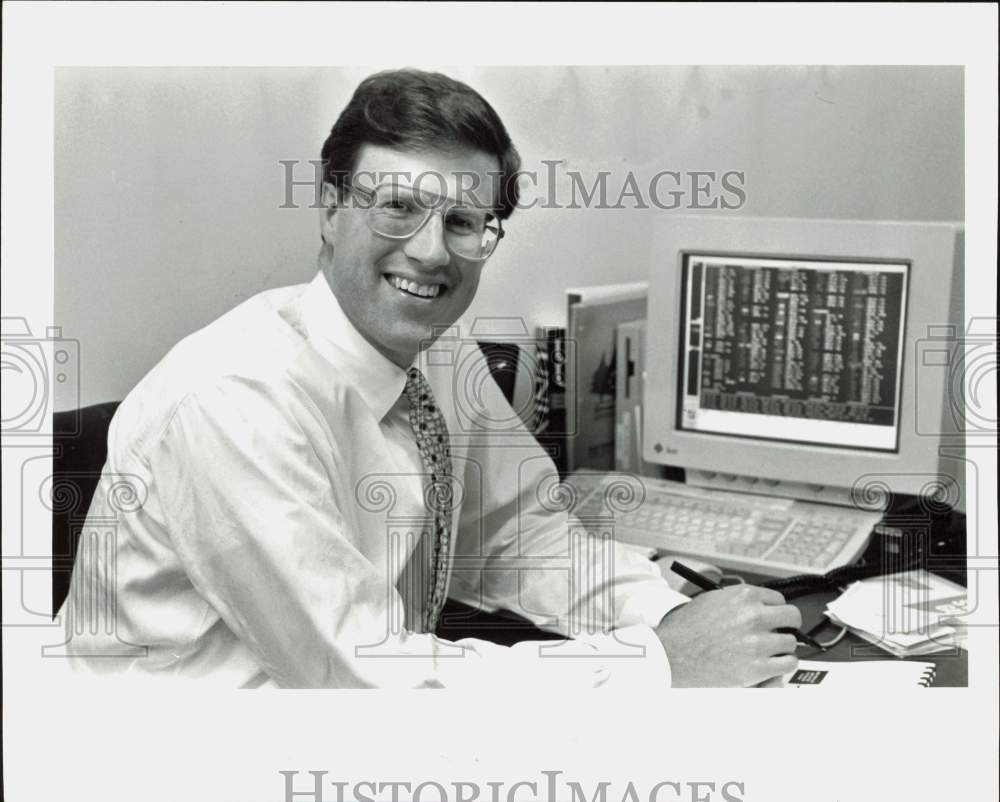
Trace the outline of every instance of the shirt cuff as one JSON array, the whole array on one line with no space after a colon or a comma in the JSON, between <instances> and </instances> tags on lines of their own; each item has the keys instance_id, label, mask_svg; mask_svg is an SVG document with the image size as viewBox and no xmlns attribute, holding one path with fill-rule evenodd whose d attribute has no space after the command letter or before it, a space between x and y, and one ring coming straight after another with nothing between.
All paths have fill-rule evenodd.
<instances>
[{"instance_id":1,"label":"shirt cuff","mask_svg":"<svg viewBox=\"0 0 1000 802\"><path fill-rule=\"evenodd\" d=\"M647 688L653 691L670 688L672 680L670 663L660 640L652 628L644 625L634 625L617 629L609 633L580 638L574 643L585 643L594 649L597 654L606 658L602 662L603 676L599 687L633 692L638 687Z\"/></svg>"},{"instance_id":2,"label":"shirt cuff","mask_svg":"<svg viewBox=\"0 0 1000 802\"><path fill-rule=\"evenodd\" d=\"M625 600L616 622L618 627L627 627L637 624L642 624L655 630L666 614L675 608L690 601L689 597L670 588L666 581L658 577L633 588Z\"/></svg>"}]
</instances>

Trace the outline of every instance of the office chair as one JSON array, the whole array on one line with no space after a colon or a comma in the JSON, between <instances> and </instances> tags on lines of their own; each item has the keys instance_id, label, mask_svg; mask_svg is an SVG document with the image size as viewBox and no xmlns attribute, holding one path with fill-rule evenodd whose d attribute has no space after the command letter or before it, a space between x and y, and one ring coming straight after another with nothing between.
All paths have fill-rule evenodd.
<instances>
[{"instance_id":1,"label":"office chair","mask_svg":"<svg viewBox=\"0 0 1000 802\"><path fill-rule=\"evenodd\" d=\"M53 503L52 526L52 616L57 613L67 595L79 537L107 455L107 436L110 422L120 402L110 402L53 414L53 497L59 503Z\"/></svg>"}]
</instances>

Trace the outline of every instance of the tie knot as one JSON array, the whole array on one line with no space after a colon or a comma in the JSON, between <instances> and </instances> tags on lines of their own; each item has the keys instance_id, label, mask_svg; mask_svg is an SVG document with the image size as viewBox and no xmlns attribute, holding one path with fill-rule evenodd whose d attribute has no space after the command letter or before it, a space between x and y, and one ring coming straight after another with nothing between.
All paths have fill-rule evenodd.
<instances>
[{"instance_id":1,"label":"tie knot","mask_svg":"<svg viewBox=\"0 0 1000 802\"><path fill-rule=\"evenodd\" d=\"M406 383L408 388L411 386L417 386L422 383L426 383L426 380L419 368L412 366L406 371Z\"/></svg>"}]
</instances>

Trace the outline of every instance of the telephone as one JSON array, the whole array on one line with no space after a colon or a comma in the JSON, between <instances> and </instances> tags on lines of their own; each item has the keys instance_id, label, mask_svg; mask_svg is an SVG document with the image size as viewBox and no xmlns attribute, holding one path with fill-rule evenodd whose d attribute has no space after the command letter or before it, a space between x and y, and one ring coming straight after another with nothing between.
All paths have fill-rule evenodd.
<instances>
[{"instance_id":1,"label":"telephone","mask_svg":"<svg viewBox=\"0 0 1000 802\"><path fill-rule=\"evenodd\" d=\"M865 552L857 563L836 569L824 575L806 574L764 582L762 586L780 591L788 599L826 590L835 590L847 584L870 577L897 573L916 568L924 568L963 586L967 585L966 566L966 523L964 514L951 510L921 510L926 514L913 515L910 508L904 508L887 515L873 531L873 536Z\"/></svg>"}]
</instances>

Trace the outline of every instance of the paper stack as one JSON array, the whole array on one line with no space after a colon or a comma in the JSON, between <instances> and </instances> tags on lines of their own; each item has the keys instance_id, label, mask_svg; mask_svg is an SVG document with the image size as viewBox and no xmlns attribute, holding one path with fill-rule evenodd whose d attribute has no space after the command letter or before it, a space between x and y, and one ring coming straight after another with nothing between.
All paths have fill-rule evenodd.
<instances>
[{"instance_id":1,"label":"paper stack","mask_svg":"<svg viewBox=\"0 0 1000 802\"><path fill-rule=\"evenodd\" d=\"M845 626L864 639L899 657L908 657L948 651L957 646L965 649L966 631L963 618L968 612L966 588L921 569L861 580L849 586L841 596L827 606L826 615L835 623Z\"/></svg>"}]
</instances>

